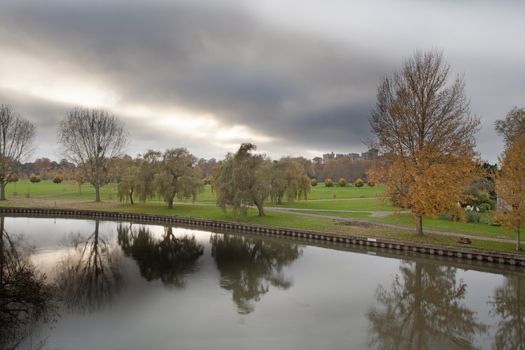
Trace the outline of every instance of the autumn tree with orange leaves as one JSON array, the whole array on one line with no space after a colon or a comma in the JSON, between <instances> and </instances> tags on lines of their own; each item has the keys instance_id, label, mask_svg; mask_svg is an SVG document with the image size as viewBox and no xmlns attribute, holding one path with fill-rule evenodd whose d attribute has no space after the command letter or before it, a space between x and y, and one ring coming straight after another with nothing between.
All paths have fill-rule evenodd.
<instances>
[{"instance_id":1,"label":"autumn tree with orange leaves","mask_svg":"<svg viewBox=\"0 0 525 350\"><path fill-rule=\"evenodd\" d=\"M416 234L423 234L423 225L422 220L425 215L434 216L457 211L458 203L463 202L466 196L465 190L476 176L475 153L475 135L479 129L479 119L471 115L469 103L465 95L465 83L459 76L451 78L449 65L445 62L441 53L432 51L423 53L418 52L404 62L401 69L383 80L377 91L377 103L370 119L371 128L376 137L374 146L379 149L383 155L377 166L369 174L372 181L386 183L388 196L396 206L409 210L416 220Z\"/></svg>"},{"instance_id":2,"label":"autumn tree with orange leaves","mask_svg":"<svg viewBox=\"0 0 525 350\"><path fill-rule=\"evenodd\" d=\"M520 239L520 234L521 228L525 226L525 126L525 114L522 109L521 114L509 113L506 119L498 122L496 128L498 132L504 136L506 145L504 153L500 158L500 162L501 170L496 179L496 191L500 200L499 217L502 224L517 233L516 250L521 250ZM512 121L521 120L521 125L512 125Z\"/></svg>"}]
</instances>

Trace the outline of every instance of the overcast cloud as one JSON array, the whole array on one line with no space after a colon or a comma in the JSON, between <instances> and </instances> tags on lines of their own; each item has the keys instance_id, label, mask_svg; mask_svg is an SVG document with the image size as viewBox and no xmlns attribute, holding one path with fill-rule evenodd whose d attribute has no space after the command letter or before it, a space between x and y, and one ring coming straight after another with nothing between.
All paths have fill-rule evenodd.
<instances>
[{"instance_id":1,"label":"overcast cloud","mask_svg":"<svg viewBox=\"0 0 525 350\"><path fill-rule=\"evenodd\" d=\"M479 136L478 149L484 159L495 161L503 144L493 130L493 123L515 105L525 107L525 46L522 42L525 34L525 1L442 1L434 0L332 1L286 0L220 1L78 1L0 1L0 102L12 104L22 115L36 122L38 133L34 157L60 158L56 145L56 127L66 110L76 105L107 108L124 120L132 138L127 152L133 155L149 149L185 147L198 156L222 158L227 151L234 151L240 142L252 141L272 157L291 154L311 157L329 151L343 153L365 151L364 141L369 135L368 116L375 103L375 89L381 78L399 67L403 59L417 50L441 49L455 73L464 75L473 112L481 117L483 129Z\"/></svg>"}]
</instances>

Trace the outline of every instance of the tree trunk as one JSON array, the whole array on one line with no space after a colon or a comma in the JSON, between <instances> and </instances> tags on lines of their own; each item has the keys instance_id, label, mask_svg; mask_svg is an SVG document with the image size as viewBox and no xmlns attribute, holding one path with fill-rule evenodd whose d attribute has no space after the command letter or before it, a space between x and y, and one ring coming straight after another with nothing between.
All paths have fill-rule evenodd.
<instances>
[{"instance_id":1,"label":"tree trunk","mask_svg":"<svg viewBox=\"0 0 525 350\"><path fill-rule=\"evenodd\" d=\"M517 238L516 247L516 251L520 251L521 250L520 235L520 227L521 223L518 224L517 233Z\"/></svg>"},{"instance_id":2,"label":"tree trunk","mask_svg":"<svg viewBox=\"0 0 525 350\"><path fill-rule=\"evenodd\" d=\"M256 206L258 210L258 214L260 217L265 216L264 210L263 206L258 203L255 203Z\"/></svg>"},{"instance_id":3,"label":"tree trunk","mask_svg":"<svg viewBox=\"0 0 525 350\"><path fill-rule=\"evenodd\" d=\"M1 181L0 184L0 200L6 200L5 191L5 190L7 183L3 181Z\"/></svg>"},{"instance_id":4,"label":"tree trunk","mask_svg":"<svg viewBox=\"0 0 525 350\"><path fill-rule=\"evenodd\" d=\"M134 204L133 199L133 191L130 191L129 195L130 203L131 204L133 205Z\"/></svg>"},{"instance_id":5,"label":"tree trunk","mask_svg":"<svg viewBox=\"0 0 525 350\"><path fill-rule=\"evenodd\" d=\"M101 202L100 193L100 185L95 185L96 196L96 200L94 201L98 202Z\"/></svg>"},{"instance_id":6,"label":"tree trunk","mask_svg":"<svg viewBox=\"0 0 525 350\"><path fill-rule=\"evenodd\" d=\"M173 198L168 200L167 201L168 207L169 209L173 209Z\"/></svg>"},{"instance_id":7,"label":"tree trunk","mask_svg":"<svg viewBox=\"0 0 525 350\"><path fill-rule=\"evenodd\" d=\"M423 235L423 216L419 214L417 214L416 217L416 234L419 235Z\"/></svg>"}]
</instances>

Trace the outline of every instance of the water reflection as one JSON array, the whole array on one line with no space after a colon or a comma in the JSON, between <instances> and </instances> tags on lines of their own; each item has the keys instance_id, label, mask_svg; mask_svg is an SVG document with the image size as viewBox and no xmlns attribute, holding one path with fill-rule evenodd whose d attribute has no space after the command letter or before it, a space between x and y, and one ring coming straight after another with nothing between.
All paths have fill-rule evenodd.
<instances>
[{"instance_id":1,"label":"water reflection","mask_svg":"<svg viewBox=\"0 0 525 350\"><path fill-rule=\"evenodd\" d=\"M474 348L473 343L474 334L486 331L487 327L478 321L476 313L463 304L467 286L463 281L456 278L456 268L415 261L403 261L400 267L400 274L396 276L389 290L380 286L376 292L377 303L381 307L373 307L368 314L371 340L369 345L374 348L381 349L468 349Z\"/></svg>"},{"instance_id":2,"label":"water reflection","mask_svg":"<svg viewBox=\"0 0 525 350\"><path fill-rule=\"evenodd\" d=\"M120 260L117 252L99 232L99 222L97 219L93 233L86 238L79 236L72 238L70 242L75 251L58 263L56 283L64 303L72 311L90 312L100 310L109 305L116 292L120 289L122 278L120 271Z\"/></svg>"},{"instance_id":3,"label":"water reflection","mask_svg":"<svg viewBox=\"0 0 525 350\"><path fill-rule=\"evenodd\" d=\"M24 241L20 238L13 237L4 229L4 217L0 217L0 349L14 349L29 336L39 321L49 321L54 313L51 301L53 294L53 289L46 284L45 276L39 273L29 261L29 250L24 247ZM39 346L43 344L35 344Z\"/></svg>"},{"instance_id":4,"label":"water reflection","mask_svg":"<svg viewBox=\"0 0 525 350\"><path fill-rule=\"evenodd\" d=\"M402 256L393 252L377 251L382 258L360 254L358 249L339 247L343 252L308 245L302 246L293 241L249 235L209 233L209 241L199 240L207 233L201 232L196 238L181 235L177 228L108 222L57 220L7 219L8 232L3 228L4 220L0 217L0 349L27 348L28 340L45 334L49 348L79 348L102 349L122 347L142 349L152 344L157 348L166 348L175 343L197 347L233 349L246 348L246 338L256 347L270 347L280 340L285 347L292 338L297 348L331 348L422 349L469 349L477 346L484 349L525 349L525 276L521 270L493 265ZM67 305L55 328L39 328L40 322L56 315L53 304ZM67 227L79 232L66 250L60 244L68 236ZM237 313L250 315L240 327ZM177 292L165 286L186 287L184 292ZM47 280L35 267L51 273ZM24 242L18 233L28 231ZM29 244L37 245L36 250L25 249ZM54 229L58 222L62 229L60 234ZM271 325L271 333L260 332ZM111 304L110 312L100 312ZM206 328L206 338L199 331ZM276 305L286 307L276 311ZM288 290L278 294L277 289ZM267 303L258 303L263 297Z\"/></svg>"},{"instance_id":5,"label":"water reflection","mask_svg":"<svg viewBox=\"0 0 525 350\"><path fill-rule=\"evenodd\" d=\"M500 321L497 325L497 330L495 335L493 348L498 349L525 349L525 282L523 276L517 275L515 276L507 276L502 286L496 288L493 298L489 302L492 306L492 314L500 317Z\"/></svg>"},{"instance_id":6,"label":"water reflection","mask_svg":"<svg viewBox=\"0 0 525 350\"><path fill-rule=\"evenodd\" d=\"M282 268L290 264L300 256L302 252L298 245L261 239L255 239L229 234L211 236L212 250L212 255L220 272L220 284L222 288L232 292L232 296L240 314L247 314L254 311L254 302L259 301L262 295L268 292L271 286L287 290L292 284L291 280L283 275Z\"/></svg>"},{"instance_id":7,"label":"water reflection","mask_svg":"<svg viewBox=\"0 0 525 350\"><path fill-rule=\"evenodd\" d=\"M164 284L180 287L184 286L185 280L185 276L189 273L196 271L197 265L197 261L204 251L204 247L196 242L195 237L184 236L184 237L175 237L173 231L173 227L166 227L163 236L159 239L154 236L147 227L142 226L135 230L131 226L119 225L117 230L118 234L118 242L121 247L124 254L131 257L137 262L142 276L149 281L160 279Z\"/></svg>"}]
</instances>

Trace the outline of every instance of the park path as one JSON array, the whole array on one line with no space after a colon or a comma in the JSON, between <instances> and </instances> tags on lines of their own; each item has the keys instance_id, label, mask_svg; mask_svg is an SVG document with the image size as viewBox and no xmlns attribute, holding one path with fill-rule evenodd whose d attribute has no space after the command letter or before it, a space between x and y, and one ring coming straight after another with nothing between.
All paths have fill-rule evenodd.
<instances>
[{"instance_id":1,"label":"park path","mask_svg":"<svg viewBox=\"0 0 525 350\"><path fill-rule=\"evenodd\" d=\"M302 212L304 209L290 208L283 208L267 207L265 210L279 212L285 212L289 214L307 217L325 219L331 219L352 224L365 225L397 229L415 230L413 227L397 224L384 223L372 221L364 219L346 218L335 216L310 213ZM470 235L466 233L462 233L427 229L425 229L425 233L459 238L466 237L472 240L479 240L504 243L515 243L515 240L503 238L479 236L475 235ZM325 211L338 212L365 212L363 211L345 211L327 210ZM382 212L385 213L392 214L392 212ZM320 210L311 210L315 212Z\"/></svg>"},{"instance_id":2,"label":"park path","mask_svg":"<svg viewBox=\"0 0 525 350\"><path fill-rule=\"evenodd\" d=\"M363 219L347 218L331 215L317 214L312 212L326 212L349 213L370 213L372 217L384 217L395 213L391 211L375 211L353 210L320 209L304 208L273 207L265 207L265 211L284 212L289 214L307 217L323 219L329 219L352 224L356 224L364 226L372 226L408 230L414 230L414 227L398 224L384 223ZM480 236L464 233L427 229L425 229L425 233L445 236L459 238L465 237L471 239L486 241L505 243L515 243L516 240L504 238ZM402 211L399 213L408 213L408 211ZM179 203L182 204L189 204L187 203Z\"/></svg>"},{"instance_id":3,"label":"park path","mask_svg":"<svg viewBox=\"0 0 525 350\"><path fill-rule=\"evenodd\" d=\"M369 213L371 217L383 217L391 215L395 212L391 211L380 211L358 210L354 210L332 209L325 209L303 208L279 207L265 207L265 209L276 211L293 212L291 211L312 212L325 212L348 213ZM408 211L401 211L397 213L408 213Z\"/></svg>"}]
</instances>

